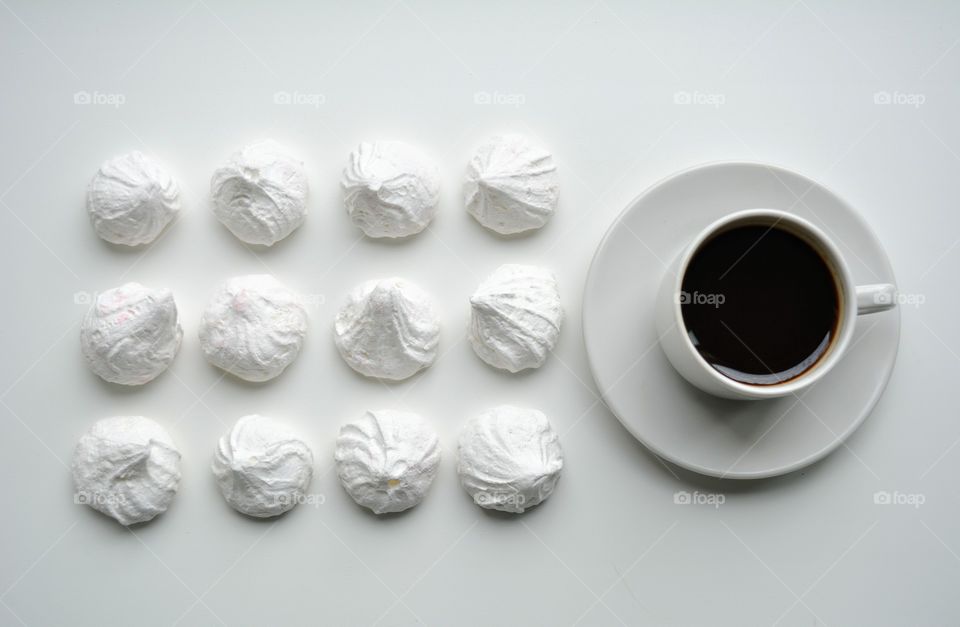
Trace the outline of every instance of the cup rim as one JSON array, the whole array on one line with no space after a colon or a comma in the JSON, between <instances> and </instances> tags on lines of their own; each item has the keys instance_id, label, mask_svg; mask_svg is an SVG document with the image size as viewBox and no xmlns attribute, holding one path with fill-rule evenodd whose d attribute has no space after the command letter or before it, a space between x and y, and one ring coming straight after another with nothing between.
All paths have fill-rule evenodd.
<instances>
[{"instance_id":1,"label":"cup rim","mask_svg":"<svg viewBox=\"0 0 960 627\"><path fill-rule=\"evenodd\" d=\"M829 372L846 350L854 330L854 323L857 315L856 286L845 260L831 238L808 220L786 211L775 209L755 208L735 211L716 220L700 231L686 247L677 266L672 293L674 318L685 346L694 356L697 362L715 382L743 397L759 399L780 397L793 394L815 383ZM752 385L740 382L725 376L708 363L692 343L683 319L681 302L682 282L691 260L705 242L719 232L724 226L754 218L773 219L772 227L784 223L802 232L796 234L805 238L826 260L841 292L841 314L837 322L838 326L837 336L823 356L808 370L787 381L768 385Z\"/></svg>"}]
</instances>

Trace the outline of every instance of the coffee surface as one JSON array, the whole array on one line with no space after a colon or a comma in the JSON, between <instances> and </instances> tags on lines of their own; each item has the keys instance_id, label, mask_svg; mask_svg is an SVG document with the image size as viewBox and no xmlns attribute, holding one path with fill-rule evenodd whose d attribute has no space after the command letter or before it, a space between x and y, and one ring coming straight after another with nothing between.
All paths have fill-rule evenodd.
<instances>
[{"instance_id":1,"label":"coffee surface","mask_svg":"<svg viewBox=\"0 0 960 627\"><path fill-rule=\"evenodd\" d=\"M703 244L693 257L683 278L680 298L683 321L691 341L706 361L725 376L751 385L772 385L793 379L811 368L827 352L835 335L839 314L839 293L833 274L822 256L801 238L776 226L744 225L721 232Z\"/></svg>"}]
</instances>

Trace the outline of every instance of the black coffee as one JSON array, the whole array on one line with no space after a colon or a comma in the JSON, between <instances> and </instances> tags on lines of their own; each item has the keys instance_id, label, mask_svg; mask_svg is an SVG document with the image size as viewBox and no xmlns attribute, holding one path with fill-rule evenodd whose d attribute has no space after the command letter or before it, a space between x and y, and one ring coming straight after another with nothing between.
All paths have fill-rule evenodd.
<instances>
[{"instance_id":1,"label":"black coffee","mask_svg":"<svg viewBox=\"0 0 960 627\"><path fill-rule=\"evenodd\" d=\"M711 366L731 379L752 385L772 385L795 378L811 368L827 351L835 334L839 316L839 293L832 272L820 254L801 238L780 228L761 225L744 225L721 232L703 244L694 255L682 280L681 305L683 320L692 343Z\"/></svg>"}]
</instances>

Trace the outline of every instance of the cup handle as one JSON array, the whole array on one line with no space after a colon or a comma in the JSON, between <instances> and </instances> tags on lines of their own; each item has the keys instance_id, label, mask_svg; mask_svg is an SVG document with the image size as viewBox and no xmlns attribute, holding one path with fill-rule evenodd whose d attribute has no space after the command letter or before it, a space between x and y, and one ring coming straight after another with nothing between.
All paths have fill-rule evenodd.
<instances>
[{"instance_id":1,"label":"cup handle","mask_svg":"<svg viewBox=\"0 0 960 627\"><path fill-rule=\"evenodd\" d=\"M856 286L857 311L858 315L874 313L888 310L897 305L896 293L896 287L891 284L871 284L871 285Z\"/></svg>"}]
</instances>

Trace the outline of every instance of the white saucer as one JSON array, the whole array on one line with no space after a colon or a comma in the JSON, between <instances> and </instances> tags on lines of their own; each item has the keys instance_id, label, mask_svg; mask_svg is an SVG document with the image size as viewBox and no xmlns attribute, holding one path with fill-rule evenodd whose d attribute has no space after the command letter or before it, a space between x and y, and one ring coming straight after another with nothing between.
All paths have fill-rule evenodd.
<instances>
[{"instance_id":1,"label":"white saucer","mask_svg":"<svg viewBox=\"0 0 960 627\"><path fill-rule=\"evenodd\" d=\"M754 163L717 163L684 170L654 185L629 205L606 233L593 259L584 291L583 332L591 371L607 405L633 435L656 454L686 469L716 477L748 479L781 475L814 463L838 447L864 420L883 393L899 349L900 309L859 317L850 349L829 375L796 397L757 401L734 401L715 398L691 386L674 371L657 343L654 321L654 299L665 268L697 232L723 215L740 209L769 208L793 212L822 228L838 245L858 284L896 283L887 255L867 224L849 205L818 183L782 168Z\"/></svg>"}]
</instances>

